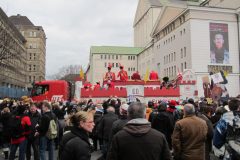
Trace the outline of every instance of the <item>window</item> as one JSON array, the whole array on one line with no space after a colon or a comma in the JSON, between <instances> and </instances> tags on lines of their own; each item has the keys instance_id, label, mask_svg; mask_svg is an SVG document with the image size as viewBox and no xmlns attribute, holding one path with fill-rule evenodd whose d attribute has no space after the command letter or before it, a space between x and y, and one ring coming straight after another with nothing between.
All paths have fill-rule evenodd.
<instances>
[{"instance_id":1,"label":"window","mask_svg":"<svg viewBox=\"0 0 240 160\"><path fill-rule=\"evenodd\" d=\"M186 47L184 47L184 57L186 57Z\"/></svg>"},{"instance_id":2,"label":"window","mask_svg":"<svg viewBox=\"0 0 240 160\"><path fill-rule=\"evenodd\" d=\"M33 65L33 71L37 70L36 69L36 65Z\"/></svg>"},{"instance_id":3,"label":"window","mask_svg":"<svg viewBox=\"0 0 240 160\"><path fill-rule=\"evenodd\" d=\"M33 49L33 46L31 42L29 45L30 50L32 47Z\"/></svg>"},{"instance_id":4,"label":"window","mask_svg":"<svg viewBox=\"0 0 240 160\"><path fill-rule=\"evenodd\" d=\"M176 76L176 66L174 66L174 73Z\"/></svg>"},{"instance_id":5,"label":"window","mask_svg":"<svg viewBox=\"0 0 240 160\"><path fill-rule=\"evenodd\" d=\"M128 56L128 60L130 60L130 56Z\"/></svg>"},{"instance_id":6,"label":"window","mask_svg":"<svg viewBox=\"0 0 240 160\"><path fill-rule=\"evenodd\" d=\"M184 68L187 69L187 63L185 61L184 66Z\"/></svg>"},{"instance_id":7,"label":"window","mask_svg":"<svg viewBox=\"0 0 240 160\"><path fill-rule=\"evenodd\" d=\"M183 72L183 63L181 63L181 72Z\"/></svg>"},{"instance_id":8,"label":"window","mask_svg":"<svg viewBox=\"0 0 240 160\"><path fill-rule=\"evenodd\" d=\"M29 71L31 71L31 65L29 65Z\"/></svg>"},{"instance_id":9,"label":"window","mask_svg":"<svg viewBox=\"0 0 240 160\"><path fill-rule=\"evenodd\" d=\"M183 58L183 49L181 47L181 58Z\"/></svg>"},{"instance_id":10,"label":"window","mask_svg":"<svg viewBox=\"0 0 240 160\"><path fill-rule=\"evenodd\" d=\"M118 59L118 55L116 55L116 59Z\"/></svg>"},{"instance_id":11,"label":"window","mask_svg":"<svg viewBox=\"0 0 240 160\"><path fill-rule=\"evenodd\" d=\"M112 63L112 67L114 68L114 63Z\"/></svg>"},{"instance_id":12,"label":"window","mask_svg":"<svg viewBox=\"0 0 240 160\"><path fill-rule=\"evenodd\" d=\"M130 71L130 68L128 68L128 71Z\"/></svg>"},{"instance_id":13,"label":"window","mask_svg":"<svg viewBox=\"0 0 240 160\"><path fill-rule=\"evenodd\" d=\"M104 65L106 69L107 66L107 63L105 61Z\"/></svg>"},{"instance_id":14,"label":"window","mask_svg":"<svg viewBox=\"0 0 240 160\"><path fill-rule=\"evenodd\" d=\"M36 53L33 54L33 59L36 60Z\"/></svg>"},{"instance_id":15,"label":"window","mask_svg":"<svg viewBox=\"0 0 240 160\"><path fill-rule=\"evenodd\" d=\"M29 83L33 82L32 81L31 76L29 76Z\"/></svg>"},{"instance_id":16,"label":"window","mask_svg":"<svg viewBox=\"0 0 240 160\"><path fill-rule=\"evenodd\" d=\"M173 62L173 53L171 53L171 62Z\"/></svg>"},{"instance_id":17,"label":"window","mask_svg":"<svg viewBox=\"0 0 240 160\"><path fill-rule=\"evenodd\" d=\"M33 76L33 80L35 83L36 79L35 76Z\"/></svg>"},{"instance_id":18,"label":"window","mask_svg":"<svg viewBox=\"0 0 240 160\"><path fill-rule=\"evenodd\" d=\"M133 58L131 55L130 59L132 60Z\"/></svg>"},{"instance_id":19,"label":"window","mask_svg":"<svg viewBox=\"0 0 240 160\"><path fill-rule=\"evenodd\" d=\"M29 57L30 61L32 58L32 54L30 52Z\"/></svg>"},{"instance_id":20,"label":"window","mask_svg":"<svg viewBox=\"0 0 240 160\"><path fill-rule=\"evenodd\" d=\"M36 32L33 32L33 37L36 37Z\"/></svg>"},{"instance_id":21,"label":"window","mask_svg":"<svg viewBox=\"0 0 240 160\"><path fill-rule=\"evenodd\" d=\"M135 67L134 66L133 71L135 71Z\"/></svg>"},{"instance_id":22,"label":"window","mask_svg":"<svg viewBox=\"0 0 240 160\"><path fill-rule=\"evenodd\" d=\"M176 61L176 52L174 52L174 61Z\"/></svg>"},{"instance_id":23,"label":"window","mask_svg":"<svg viewBox=\"0 0 240 160\"><path fill-rule=\"evenodd\" d=\"M107 59L107 55L104 55L104 59Z\"/></svg>"},{"instance_id":24,"label":"window","mask_svg":"<svg viewBox=\"0 0 240 160\"><path fill-rule=\"evenodd\" d=\"M135 60L135 56L133 56L133 60Z\"/></svg>"},{"instance_id":25,"label":"window","mask_svg":"<svg viewBox=\"0 0 240 160\"><path fill-rule=\"evenodd\" d=\"M114 59L114 55L112 55L112 59Z\"/></svg>"},{"instance_id":26,"label":"window","mask_svg":"<svg viewBox=\"0 0 240 160\"><path fill-rule=\"evenodd\" d=\"M36 96L44 94L48 91L49 91L49 86L47 85L35 85L34 87L33 85L32 93L30 93L34 96Z\"/></svg>"},{"instance_id":27,"label":"window","mask_svg":"<svg viewBox=\"0 0 240 160\"><path fill-rule=\"evenodd\" d=\"M116 67L118 67L118 63L116 63Z\"/></svg>"},{"instance_id":28,"label":"window","mask_svg":"<svg viewBox=\"0 0 240 160\"><path fill-rule=\"evenodd\" d=\"M103 59L103 55L99 56L102 58L100 59Z\"/></svg>"},{"instance_id":29,"label":"window","mask_svg":"<svg viewBox=\"0 0 240 160\"><path fill-rule=\"evenodd\" d=\"M185 34L186 31L184 27L183 33Z\"/></svg>"}]
</instances>

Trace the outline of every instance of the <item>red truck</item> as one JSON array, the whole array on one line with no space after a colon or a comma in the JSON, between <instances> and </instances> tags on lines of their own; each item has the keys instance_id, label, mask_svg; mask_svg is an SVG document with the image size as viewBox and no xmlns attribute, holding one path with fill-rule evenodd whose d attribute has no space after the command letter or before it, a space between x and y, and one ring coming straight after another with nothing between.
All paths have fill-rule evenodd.
<instances>
[{"instance_id":1,"label":"red truck","mask_svg":"<svg viewBox=\"0 0 240 160\"><path fill-rule=\"evenodd\" d=\"M71 83L68 82L63 80L45 80L47 81L42 81L36 82L33 84L33 88L31 92L31 97L34 102L37 102L45 100L52 101L71 101L72 97L72 87Z\"/></svg>"}]
</instances>

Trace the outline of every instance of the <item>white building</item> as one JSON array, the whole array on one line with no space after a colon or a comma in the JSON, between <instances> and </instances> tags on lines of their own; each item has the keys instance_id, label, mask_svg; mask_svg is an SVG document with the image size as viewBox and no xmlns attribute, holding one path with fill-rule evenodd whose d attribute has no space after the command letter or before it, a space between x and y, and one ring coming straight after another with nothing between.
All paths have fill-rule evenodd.
<instances>
[{"instance_id":1,"label":"white building","mask_svg":"<svg viewBox=\"0 0 240 160\"><path fill-rule=\"evenodd\" d=\"M140 47L130 47L110 46L92 46L90 50L90 64L88 69L87 70L87 80L91 82L92 83L94 83L98 81L102 82L106 72L107 72L107 68L110 63L112 64L112 72L115 72L116 78L118 80L117 75L120 70L119 68L119 64L123 65L125 70L128 72L129 79L132 74L136 71L137 71L137 65L138 61L137 60L137 55L144 49Z\"/></svg>"}]
</instances>

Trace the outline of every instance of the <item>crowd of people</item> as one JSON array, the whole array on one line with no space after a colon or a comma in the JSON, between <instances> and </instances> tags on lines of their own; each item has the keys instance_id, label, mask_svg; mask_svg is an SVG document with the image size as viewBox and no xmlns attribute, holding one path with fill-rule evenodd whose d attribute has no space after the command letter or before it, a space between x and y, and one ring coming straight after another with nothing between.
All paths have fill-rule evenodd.
<instances>
[{"instance_id":1,"label":"crowd of people","mask_svg":"<svg viewBox=\"0 0 240 160\"><path fill-rule=\"evenodd\" d=\"M240 97L229 98L231 99L220 104L211 103L204 98L199 101L195 101L190 99L179 102L175 100L156 100L150 101L146 104L139 101L126 103L116 98L110 98L99 105L90 100L77 103L66 103L58 102L52 103L45 101L37 103L33 103L29 97L23 97L18 101L13 101L5 98L0 104L0 143L5 159L13 160L17 157L21 160L27 159L42 160L48 159L53 160L57 159L62 160L90 160L92 151L101 150L102 156L97 159L102 160L160 160L209 160L213 158L228 160L240 160L240 155ZM53 150L58 149L57 156ZM19 154L15 155L18 149ZM45 157L48 152L48 158Z\"/></svg>"}]
</instances>

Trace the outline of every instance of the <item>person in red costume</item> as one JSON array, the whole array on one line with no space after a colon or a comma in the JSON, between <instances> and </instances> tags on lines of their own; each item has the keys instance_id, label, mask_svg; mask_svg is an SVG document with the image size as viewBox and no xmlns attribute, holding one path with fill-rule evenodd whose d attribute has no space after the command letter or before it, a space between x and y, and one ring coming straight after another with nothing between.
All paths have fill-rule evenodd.
<instances>
[{"instance_id":1,"label":"person in red costume","mask_svg":"<svg viewBox=\"0 0 240 160\"><path fill-rule=\"evenodd\" d=\"M141 78L138 71L137 71L134 73L133 74L131 77L132 80L141 80Z\"/></svg>"},{"instance_id":2,"label":"person in red costume","mask_svg":"<svg viewBox=\"0 0 240 160\"><path fill-rule=\"evenodd\" d=\"M149 76L149 80L158 80L159 79L158 74L158 73L152 70Z\"/></svg>"},{"instance_id":3,"label":"person in red costume","mask_svg":"<svg viewBox=\"0 0 240 160\"><path fill-rule=\"evenodd\" d=\"M101 88L100 83L99 81L95 83L97 84L94 85L94 90L99 89Z\"/></svg>"},{"instance_id":4,"label":"person in red costume","mask_svg":"<svg viewBox=\"0 0 240 160\"><path fill-rule=\"evenodd\" d=\"M118 76L116 77L120 77L120 81L127 81L128 80L128 76L127 72L122 68L124 68L121 64L120 66L120 71L118 72Z\"/></svg>"},{"instance_id":5,"label":"person in red costume","mask_svg":"<svg viewBox=\"0 0 240 160\"><path fill-rule=\"evenodd\" d=\"M115 81L115 73L113 72L111 72L112 65L110 63L108 66L108 72L106 72L104 79L106 81L110 80L111 81Z\"/></svg>"}]
</instances>

